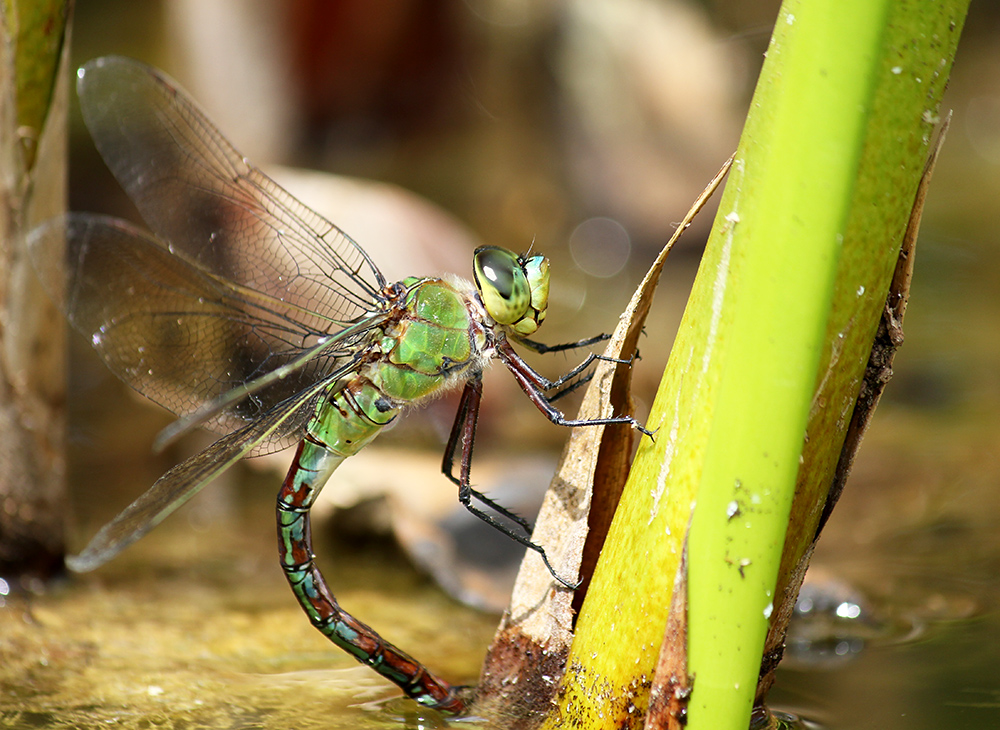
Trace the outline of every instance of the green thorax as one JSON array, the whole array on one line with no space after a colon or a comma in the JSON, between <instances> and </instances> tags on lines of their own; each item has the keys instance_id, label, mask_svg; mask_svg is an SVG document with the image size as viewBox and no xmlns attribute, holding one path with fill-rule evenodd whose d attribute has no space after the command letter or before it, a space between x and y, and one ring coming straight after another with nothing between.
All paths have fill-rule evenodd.
<instances>
[{"instance_id":1,"label":"green thorax","mask_svg":"<svg viewBox=\"0 0 1000 730\"><path fill-rule=\"evenodd\" d=\"M404 305L405 314L397 323L385 330L380 343L382 358L368 369L368 377L387 397L399 403L413 403L433 394L443 386L450 376L457 375L478 361L485 343L483 328L471 315L465 296L450 284L439 279L420 280L408 279L402 283L410 287Z\"/></svg>"},{"instance_id":2,"label":"green thorax","mask_svg":"<svg viewBox=\"0 0 1000 730\"><path fill-rule=\"evenodd\" d=\"M367 444L405 407L435 394L456 382L471 368L482 367L486 342L485 328L470 312L470 304L463 293L444 280L410 278L402 282L408 289L401 310L401 316L383 329L373 342L379 356L360 368L354 376L331 387L318 406L315 415L307 428L309 433L335 454L346 457L356 453Z\"/></svg>"}]
</instances>

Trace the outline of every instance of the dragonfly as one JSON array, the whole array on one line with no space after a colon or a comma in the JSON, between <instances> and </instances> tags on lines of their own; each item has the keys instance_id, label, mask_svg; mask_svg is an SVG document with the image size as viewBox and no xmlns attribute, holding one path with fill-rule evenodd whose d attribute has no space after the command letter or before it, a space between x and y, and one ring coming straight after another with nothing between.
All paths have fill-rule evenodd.
<instances>
[{"instance_id":1,"label":"dragonfly","mask_svg":"<svg viewBox=\"0 0 1000 730\"><path fill-rule=\"evenodd\" d=\"M199 426L222 434L212 445L171 469L97 533L81 553L66 559L73 571L94 570L134 543L239 459L298 445L276 501L279 561L293 593L313 625L337 645L391 681L419 703L455 714L465 709L464 694L341 608L314 560L309 509L340 462L362 450L403 411L450 389L462 388L458 412L445 448L442 471L458 488L459 501L476 516L540 555L556 580L571 589L576 585L555 573L543 548L530 540L530 524L471 486L470 471L485 368L494 359L504 364L533 404L552 422L566 426L626 423L648 434L629 414L594 420L569 420L551 402L585 377L594 353L558 380L548 380L530 367L511 345L542 353L595 344L600 337L551 347L530 339L546 316L550 264L544 256L484 245L474 252L472 283L457 278L413 277L389 283L363 248L336 226L294 198L241 155L176 83L152 67L121 57L103 57L78 69L77 86L83 117L98 150L152 232L117 218L78 212L47 222L29 236L28 249L43 284L58 300L70 323L88 338L109 368L130 387L179 416L158 438L160 446Z\"/></svg>"}]
</instances>

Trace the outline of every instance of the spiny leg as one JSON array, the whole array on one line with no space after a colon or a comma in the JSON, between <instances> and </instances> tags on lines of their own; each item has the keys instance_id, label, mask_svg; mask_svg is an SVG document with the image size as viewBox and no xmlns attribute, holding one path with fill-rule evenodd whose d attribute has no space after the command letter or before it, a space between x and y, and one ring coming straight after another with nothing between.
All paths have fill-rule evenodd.
<instances>
[{"instance_id":1,"label":"spiny leg","mask_svg":"<svg viewBox=\"0 0 1000 730\"><path fill-rule=\"evenodd\" d=\"M472 514L523 546L538 553L549 572L559 583L571 589L578 587L580 583L567 580L558 574L550 562L544 548L500 522L493 516L475 506L471 501L474 497L498 513L515 521L530 535L530 527L524 519L512 513L470 486L472 455L479 409L482 393L482 383L481 374L476 374L466 384L446 448L442 469L446 476L459 486L459 500ZM453 476L454 455L460 440L462 445L462 453L460 465L460 475L458 479Z\"/></svg>"},{"instance_id":2,"label":"spiny leg","mask_svg":"<svg viewBox=\"0 0 1000 730\"><path fill-rule=\"evenodd\" d=\"M552 422L558 425L574 427L583 426L626 424L652 438L653 433L644 427L633 416L618 416L594 419L568 419L556 408L552 406L545 394L549 382L533 370L513 349L507 341L498 343L496 350L497 355L510 371L524 392L540 411Z\"/></svg>"},{"instance_id":3,"label":"spiny leg","mask_svg":"<svg viewBox=\"0 0 1000 730\"><path fill-rule=\"evenodd\" d=\"M546 400L551 403L578 389L591 381L594 375L593 371L589 372L553 393L547 392L559 387L589 367L592 362L598 360L631 365L634 358L627 359L613 358L592 354L580 364L554 381L548 380L529 367L534 377L536 377L540 388L546 391Z\"/></svg>"},{"instance_id":4,"label":"spiny leg","mask_svg":"<svg viewBox=\"0 0 1000 730\"><path fill-rule=\"evenodd\" d=\"M591 372L576 380L552 394L546 394L546 398L550 404L551 403L575 391L592 380L594 372Z\"/></svg>"},{"instance_id":5,"label":"spiny leg","mask_svg":"<svg viewBox=\"0 0 1000 730\"><path fill-rule=\"evenodd\" d=\"M469 490L471 496L499 514L515 522L530 536L532 529L527 520L504 507L477 490L471 488L470 483L471 461L482 391L481 374L478 374L467 382L462 394L459 406L445 450L442 465L442 472L451 482L460 487L460 500L463 486ZM454 457L460 441L463 445L463 458L460 467L460 478L453 475Z\"/></svg>"},{"instance_id":6,"label":"spiny leg","mask_svg":"<svg viewBox=\"0 0 1000 730\"><path fill-rule=\"evenodd\" d=\"M530 371L533 379L538 387L545 392L557 388L586 370L595 360L612 362L620 364L632 364L636 356L628 358L613 358L590 352L582 362L552 382L535 371L523 361L519 359L523 367ZM609 339L611 335L600 335L579 342L550 346L527 338L519 337L514 338L515 342L541 354L563 351L588 346ZM589 377L573 383L566 389L548 397L549 402L556 399L587 381Z\"/></svg>"},{"instance_id":7,"label":"spiny leg","mask_svg":"<svg viewBox=\"0 0 1000 730\"><path fill-rule=\"evenodd\" d=\"M611 335L604 333L593 337L584 339L571 343L566 343L555 345L549 345L523 337L518 338L518 342L533 351L542 354L577 349L590 346L610 339Z\"/></svg>"},{"instance_id":8,"label":"spiny leg","mask_svg":"<svg viewBox=\"0 0 1000 730\"><path fill-rule=\"evenodd\" d=\"M293 592L313 625L335 644L397 685L409 696L421 704L451 713L461 713L467 704L458 694L456 688L434 676L422 664L380 637L374 630L356 619L340 607L314 562L309 511L325 481L343 458L328 451L323 445L307 434L298 448L277 500L277 518L280 563Z\"/></svg>"},{"instance_id":9,"label":"spiny leg","mask_svg":"<svg viewBox=\"0 0 1000 730\"><path fill-rule=\"evenodd\" d=\"M571 380L589 367L594 361L605 361L623 364L631 364L632 359L611 358L593 353L590 353L582 362L555 380L550 381L546 378L532 369L522 360L522 364L531 371L533 378L540 389L546 391L554 389Z\"/></svg>"}]
</instances>

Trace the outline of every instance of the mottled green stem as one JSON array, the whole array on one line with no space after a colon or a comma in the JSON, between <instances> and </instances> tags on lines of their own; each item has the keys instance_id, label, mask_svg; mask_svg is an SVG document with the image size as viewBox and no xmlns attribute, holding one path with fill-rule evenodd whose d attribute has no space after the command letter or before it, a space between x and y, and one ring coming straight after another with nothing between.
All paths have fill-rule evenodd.
<instances>
[{"instance_id":1,"label":"mottled green stem","mask_svg":"<svg viewBox=\"0 0 1000 730\"><path fill-rule=\"evenodd\" d=\"M22 243L27 231L43 220L66 210L66 178L67 58L66 47L67 0L5 0L0 6L0 576L29 586L62 570L66 511L64 439L65 378L65 339L61 322L36 281Z\"/></svg>"}]
</instances>

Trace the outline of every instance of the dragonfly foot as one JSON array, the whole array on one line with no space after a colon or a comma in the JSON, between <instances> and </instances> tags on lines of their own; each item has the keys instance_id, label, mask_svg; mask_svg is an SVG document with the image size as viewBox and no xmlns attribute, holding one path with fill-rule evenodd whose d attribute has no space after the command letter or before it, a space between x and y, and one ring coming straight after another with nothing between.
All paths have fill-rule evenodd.
<instances>
[{"instance_id":1,"label":"dragonfly foot","mask_svg":"<svg viewBox=\"0 0 1000 730\"><path fill-rule=\"evenodd\" d=\"M626 358L618 358L601 355L595 355L593 359L620 364L631 365L636 361L637 355Z\"/></svg>"},{"instance_id":2,"label":"dragonfly foot","mask_svg":"<svg viewBox=\"0 0 1000 730\"><path fill-rule=\"evenodd\" d=\"M581 586L583 582L582 578L575 581L568 580L559 575L551 564L543 548L535 543L529 543L529 547L533 549L538 553L551 576L559 583L570 590L575 590Z\"/></svg>"},{"instance_id":3,"label":"dragonfly foot","mask_svg":"<svg viewBox=\"0 0 1000 730\"><path fill-rule=\"evenodd\" d=\"M650 430L646 428L643 424L640 424L638 420L631 418L630 422L632 426L632 428L640 432L644 435L647 436L655 443L655 434L659 429Z\"/></svg>"}]
</instances>

